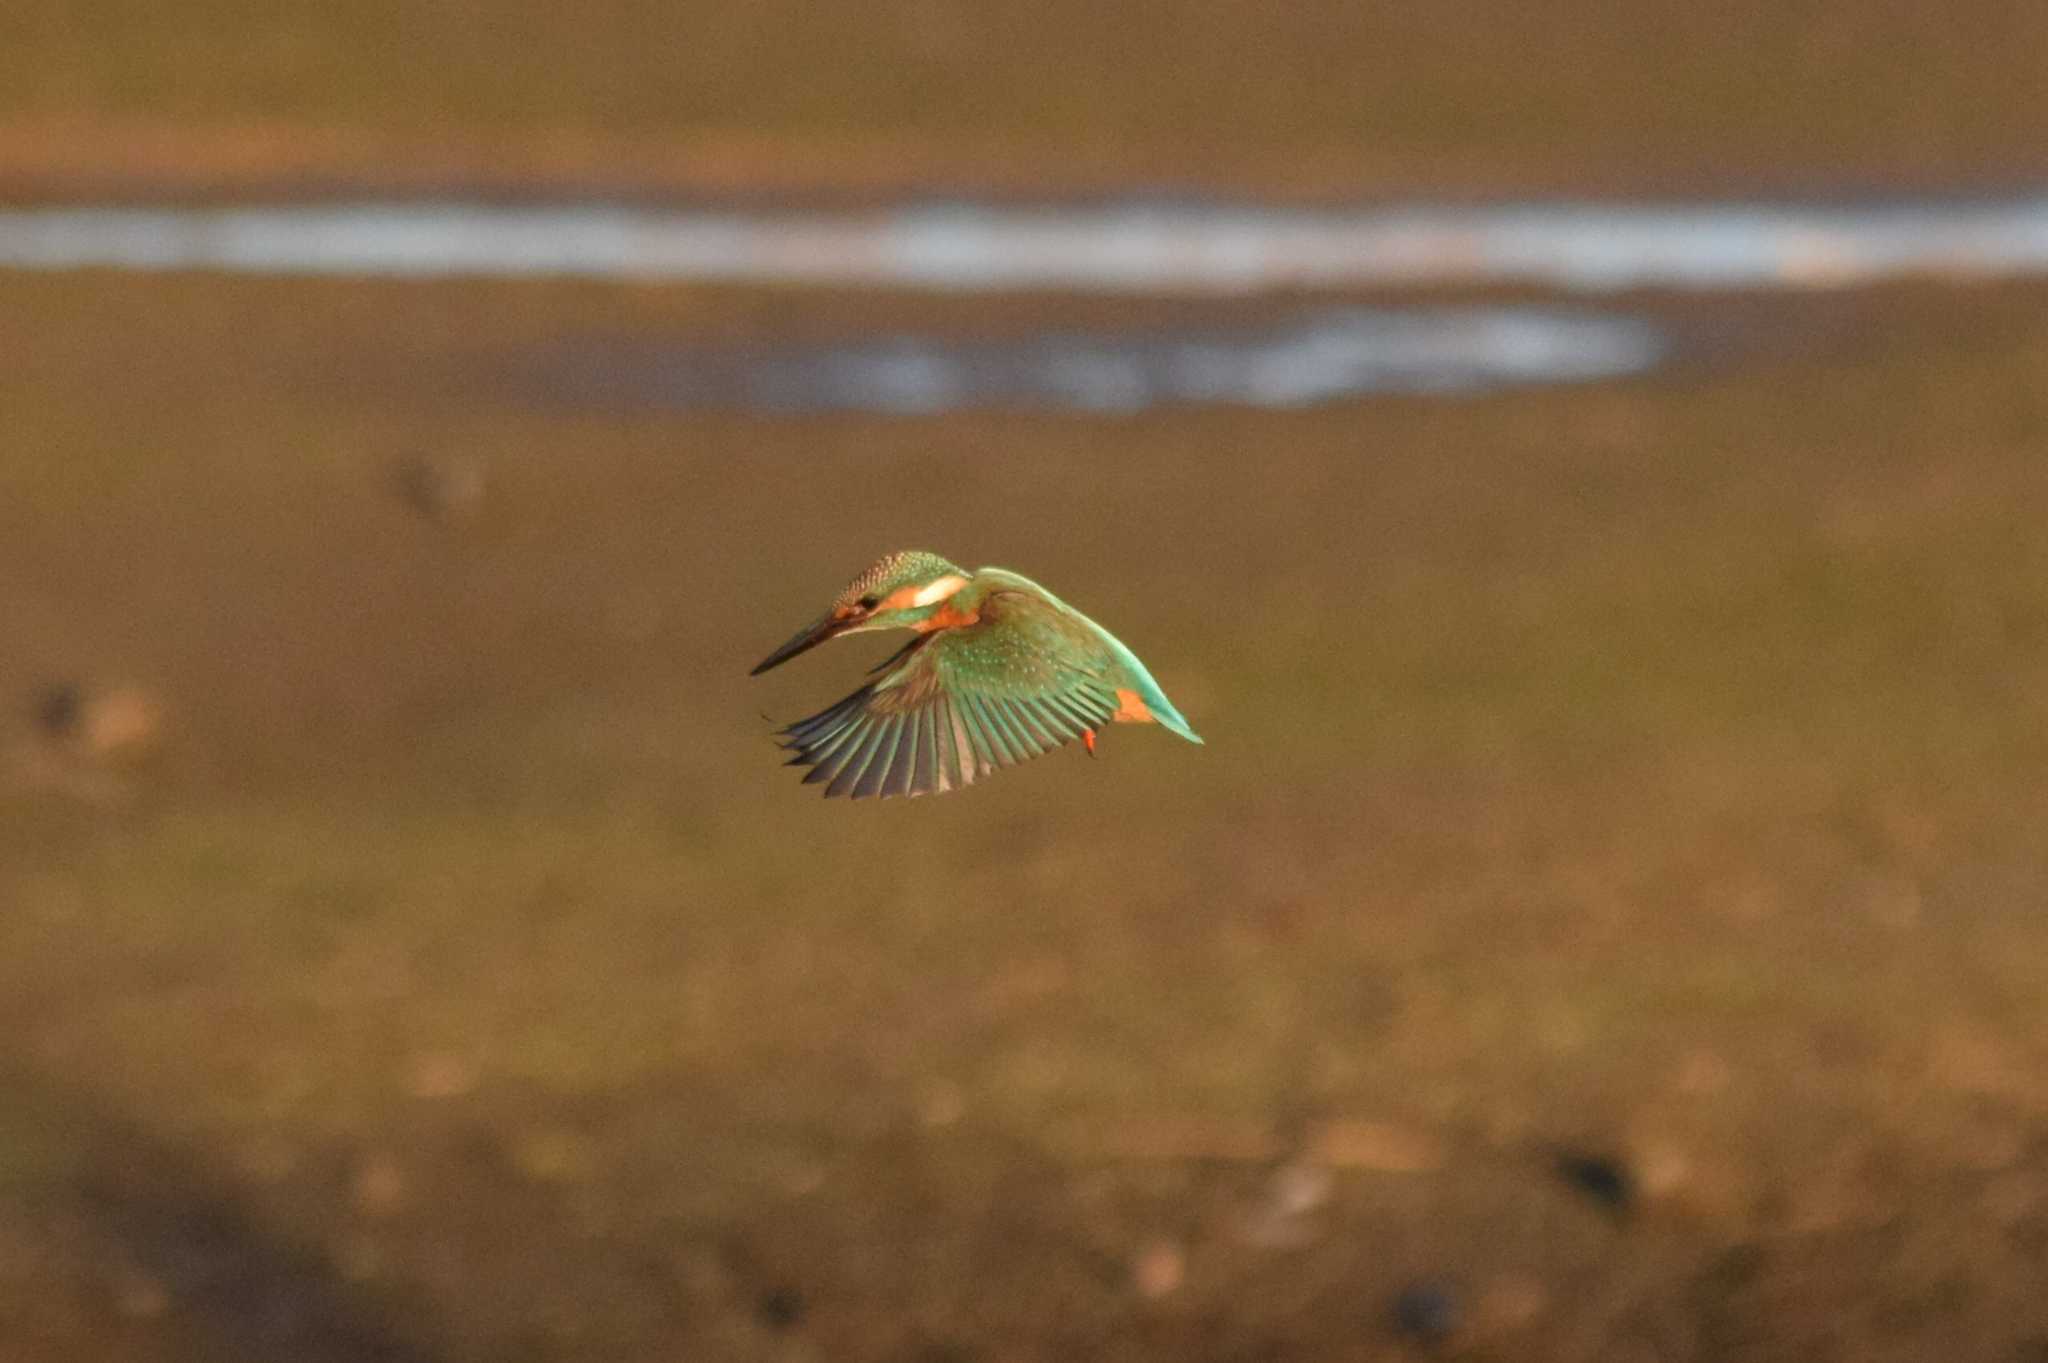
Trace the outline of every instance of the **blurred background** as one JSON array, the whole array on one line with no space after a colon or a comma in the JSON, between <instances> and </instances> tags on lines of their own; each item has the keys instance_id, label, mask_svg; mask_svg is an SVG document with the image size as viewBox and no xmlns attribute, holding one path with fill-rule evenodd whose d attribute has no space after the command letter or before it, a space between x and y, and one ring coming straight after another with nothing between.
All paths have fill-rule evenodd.
<instances>
[{"instance_id":1,"label":"blurred background","mask_svg":"<svg viewBox=\"0 0 2048 1363\"><path fill-rule=\"evenodd\" d=\"M2040 136L2048 9L2025 0L1240 6L1201 0L543 5L522 0L12 0L0 14L0 1345L7 1360L864 1360L1001 1363L1078 1359L2048 1359L2048 534L2048 140ZM1128 727L940 800L824 803L778 767L771 729L845 695L885 642L844 642L758 680L744 673L878 553L911 546L1027 572L1119 632L1209 742Z\"/></svg>"}]
</instances>

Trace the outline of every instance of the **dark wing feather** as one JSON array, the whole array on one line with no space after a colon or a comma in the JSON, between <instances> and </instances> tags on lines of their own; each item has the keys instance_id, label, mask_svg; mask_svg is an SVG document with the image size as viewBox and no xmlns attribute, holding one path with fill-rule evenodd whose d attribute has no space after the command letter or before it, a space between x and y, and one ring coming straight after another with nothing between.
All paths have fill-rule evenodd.
<instances>
[{"instance_id":1,"label":"dark wing feather","mask_svg":"<svg viewBox=\"0 0 2048 1363\"><path fill-rule=\"evenodd\" d=\"M988 751L983 763L985 768L1013 765L1027 759L1026 755L1015 744L993 701L969 694L960 698L969 714L973 734L981 738Z\"/></svg>"},{"instance_id":2,"label":"dark wing feather","mask_svg":"<svg viewBox=\"0 0 2048 1363\"><path fill-rule=\"evenodd\" d=\"M1040 716L1036 708L1028 699L1014 698L1008 702L1009 713L1018 721L1028 742L1042 754L1051 752L1060 745L1060 740Z\"/></svg>"},{"instance_id":3,"label":"dark wing feather","mask_svg":"<svg viewBox=\"0 0 2048 1363\"><path fill-rule=\"evenodd\" d=\"M845 757L830 777L826 792L827 796L851 794L871 759L882 734L881 726L862 726L856 728ZM814 772L807 780L816 778L818 773Z\"/></svg>"},{"instance_id":4,"label":"dark wing feather","mask_svg":"<svg viewBox=\"0 0 2048 1363\"><path fill-rule=\"evenodd\" d=\"M825 783L827 796L916 796L965 786L993 771L1043 755L1109 723L1117 708L1120 663L1091 627L1038 594L1003 589L980 599L976 622L919 636L885 663L874 681L834 705L782 730L791 764L809 767L805 783Z\"/></svg>"},{"instance_id":5,"label":"dark wing feather","mask_svg":"<svg viewBox=\"0 0 2048 1363\"><path fill-rule=\"evenodd\" d=\"M978 775L1001 765L1008 765L1007 750L991 727L979 700L970 694L950 698L948 703L954 710L959 731L967 738L974 761L974 774Z\"/></svg>"},{"instance_id":6,"label":"dark wing feather","mask_svg":"<svg viewBox=\"0 0 2048 1363\"><path fill-rule=\"evenodd\" d=\"M901 715L890 715L879 719L874 752L853 790L855 798L884 795L892 766L897 759L901 727Z\"/></svg>"}]
</instances>

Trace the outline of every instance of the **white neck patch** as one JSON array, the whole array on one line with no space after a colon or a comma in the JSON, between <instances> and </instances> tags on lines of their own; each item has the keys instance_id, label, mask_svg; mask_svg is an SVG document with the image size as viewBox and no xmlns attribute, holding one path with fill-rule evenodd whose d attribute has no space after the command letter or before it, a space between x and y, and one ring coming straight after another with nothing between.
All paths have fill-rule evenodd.
<instances>
[{"instance_id":1,"label":"white neck patch","mask_svg":"<svg viewBox=\"0 0 2048 1363\"><path fill-rule=\"evenodd\" d=\"M911 606L921 608L947 599L961 590L967 584L967 578L957 574L948 574L937 579L916 593L911 600Z\"/></svg>"}]
</instances>

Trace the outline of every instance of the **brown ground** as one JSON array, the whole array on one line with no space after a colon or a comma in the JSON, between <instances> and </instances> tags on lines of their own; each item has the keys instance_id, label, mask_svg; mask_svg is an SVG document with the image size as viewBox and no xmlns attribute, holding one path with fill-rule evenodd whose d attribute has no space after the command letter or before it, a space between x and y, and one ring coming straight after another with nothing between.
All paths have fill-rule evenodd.
<instances>
[{"instance_id":1,"label":"brown ground","mask_svg":"<svg viewBox=\"0 0 2048 1363\"><path fill-rule=\"evenodd\" d=\"M575 334L729 336L894 320L982 328L1050 306L559 286L272 283L86 276L0 279L5 502L0 693L15 696L0 862L0 1006L15 1077L0 1117L0 1337L25 1358L1352 1358L1398 1353L1390 1304L1405 1283L1443 1284L1452 1349L1472 1358L2022 1359L2048 1342L2044 804L2048 681L2048 336L2039 289L1867 295L1853 345L1595 390L1263 413L768 420L573 411L491 380L506 354ZM776 769L766 724L838 696L871 650L842 644L758 681L743 671L875 551L907 543L1030 570L1121 630L1209 738L1204 750L1132 729L940 801L826 805ZM131 682L162 710L162 741L137 767L34 734L30 698L69 676L105 693ZM482 503L438 524L397 495L397 469L416 454L488 466ZM1635 1195L1618 1213L1556 1173L1558 1151L1613 1159Z\"/></svg>"},{"instance_id":2,"label":"brown ground","mask_svg":"<svg viewBox=\"0 0 2048 1363\"><path fill-rule=\"evenodd\" d=\"M1520 6L1459 0L1419 5L1213 0L1045 0L1023 7L960 0L754 0L744 5L612 0L563 5L530 0L17 0L0 11L0 195L137 193L165 185L186 194L371 185L854 192L938 183L1046 191L1179 184L1309 194L1555 192L1561 190L1792 191L2006 182L2048 172L2039 101L2048 58L2048 8L2033 0L1963 2L1579 0Z\"/></svg>"}]
</instances>

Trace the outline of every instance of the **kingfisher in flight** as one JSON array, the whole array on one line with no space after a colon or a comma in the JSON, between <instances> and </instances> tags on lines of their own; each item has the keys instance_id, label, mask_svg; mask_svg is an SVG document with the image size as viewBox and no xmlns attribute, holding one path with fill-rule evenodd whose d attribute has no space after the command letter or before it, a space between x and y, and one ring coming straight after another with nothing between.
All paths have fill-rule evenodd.
<instances>
[{"instance_id":1,"label":"kingfisher in flight","mask_svg":"<svg viewBox=\"0 0 2048 1363\"><path fill-rule=\"evenodd\" d=\"M881 558L851 582L821 616L751 669L756 676L833 637L889 629L912 629L916 637L874 669L874 680L829 708L780 730L791 765L808 767L805 784L825 783L825 796L882 797L943 793L1078 740L1093 756L1099 731L1110 722L1157 723L1190 743L1203 743L1138 658L1108 631L1028 578L994 566L969 572L928 551L900 551Z\"/></svg>"}]
</instances>

